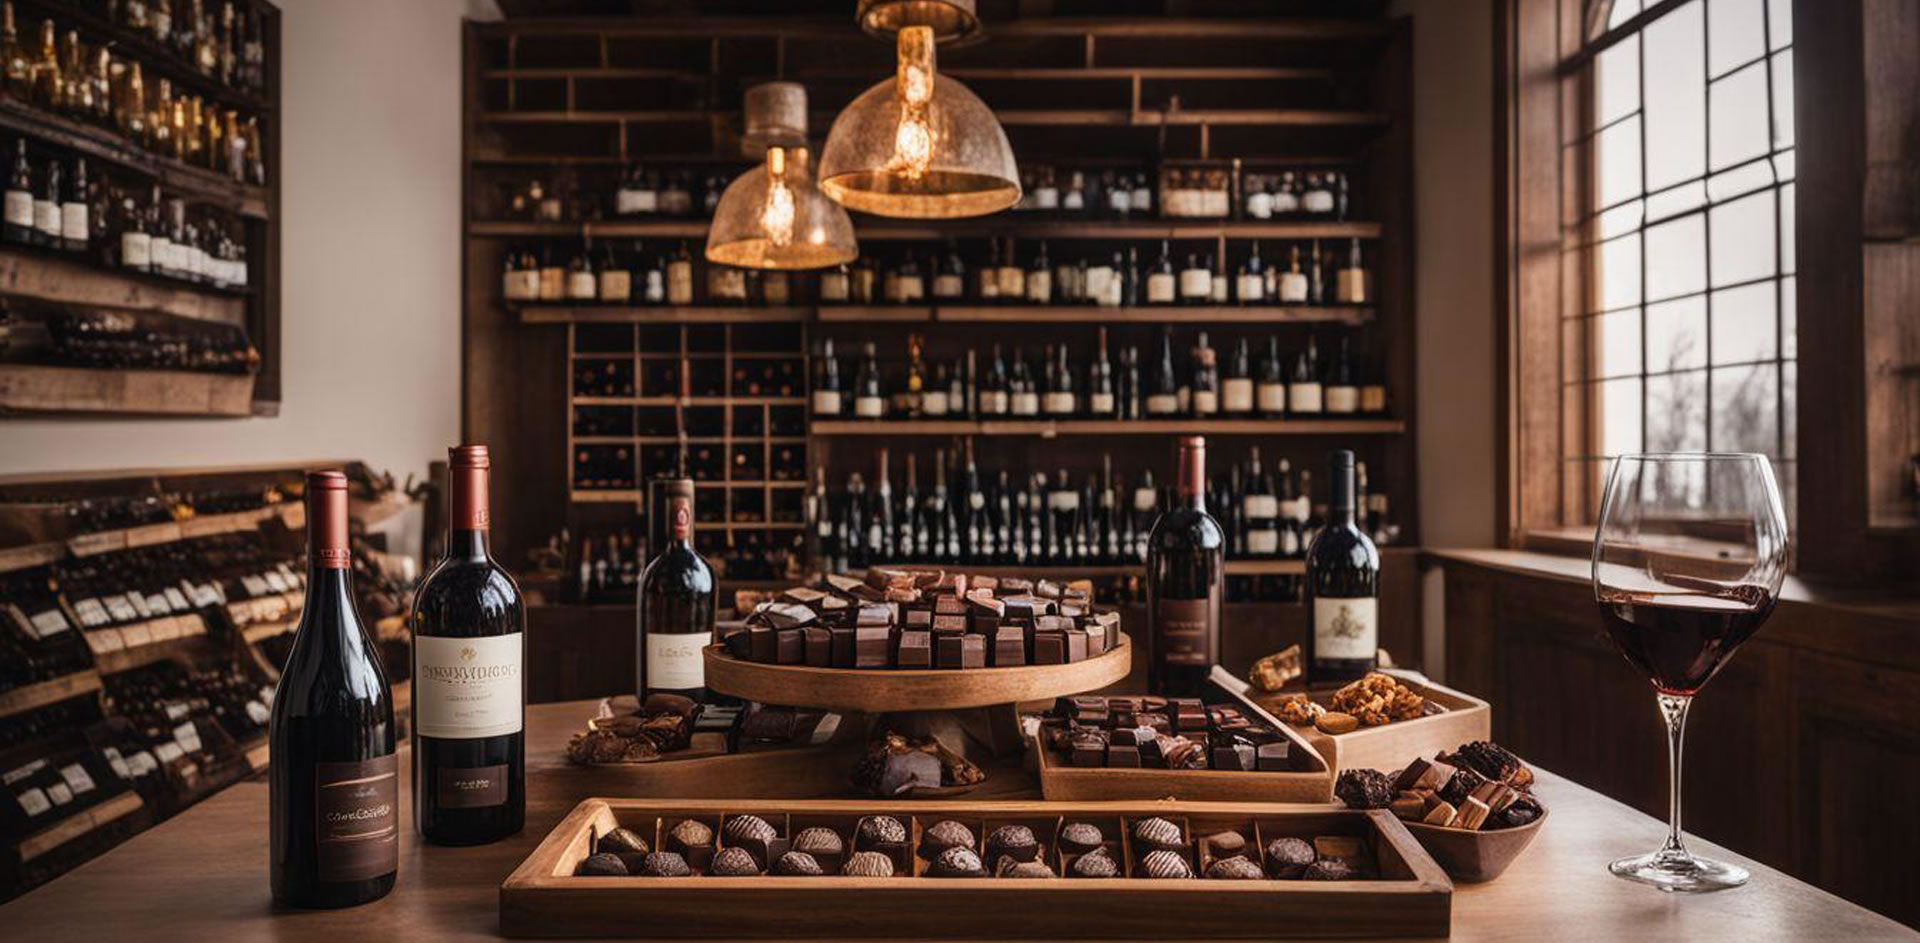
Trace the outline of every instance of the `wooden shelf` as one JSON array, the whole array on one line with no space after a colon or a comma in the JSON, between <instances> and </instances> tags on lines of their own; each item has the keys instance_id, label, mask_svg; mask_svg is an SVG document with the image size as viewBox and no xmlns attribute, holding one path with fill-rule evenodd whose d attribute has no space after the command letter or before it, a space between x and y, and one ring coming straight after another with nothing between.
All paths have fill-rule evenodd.
<instances>
[{"instance_id":1,"label":"wooden shelf","mask_svg":"<svg viewBox=\"0 0 1920 943\"><path fill-rule=\"evenodd\" d=\"M993 113L1002 126L1089 127L1156 129L1163 126L1238 125L1285 127L1384 127L1390 120L1383 112L1309 109L1195 109L1162 111L1122 109L1018 109L1000 108ZM483 122L498 124L594 125L599 124L706 124L715 120L734 120L737 112L693 110L608 110L567 110L483 111L476 117ZM834 115L818 114L815 126L830 125Z\"/></svg>"},{"instance_id":2,"label":"wooden shelf","mask_svg":"<svg viewBox=\"0 0 1920 943\"><path fill-rule=\"evenodd\" d=\"M990 217L944 221L906 222L862 215L855 217L856 236L863 240L937 240L947 238L978 238L1010 234L1028 238L1127 240L1271 239L1278 240L1381 238L1383 228L1379 222L1355 220L1216 220L1181 218L1078 219L1041 216L1031 217L1025 212L1009 212ZM581 222L475 221L467 227L470 236L509 238L613 238L672 237L705 239L711 222L703 218L632 218Z\"/></svg>"},{"instance_id":3,"label":"wooden shelf","mask_svg":"<svg viewBox=\"0 0 1920 943\"><path fill-rule=\"evenodd\" d=\"M691 323L783 323L804 321L809 309L800 307L715 306L521 305L517 309L521 322L528 324L603 323L675 324Z\"/></svg>"},{"instance_id":4,"label":"wooden shelf","mask_svg":"<svg viewBox=\"0 0 1920 943\"><path fill-rule=\"evenodd\" d=\"M690 396L686 397L664 396L654 397L574 396L569 399L572 405L688 406L779 405L806 405L807 399L802 396L781 397L777 396ZM660 438L673 442L679 441L677 436L647 437ZM706 436L689 438L696 439L704 438L718 440L723 437ZM752 440L757 441L764 437L755 436Z\"/></svg>"},{"instance_id":5,"label":"wooden shelf","mask_svg":"<svg viewBox=\"0 0 1920 943\"><path fill-rule=\"evenodd\" d=\"M138 646L95 655L97 669L101 675L112 675L168 660L177 655L189 653L204 642L204 633L142 644Z\"/></svg>"},{"instance_id":6,"label":"wooden shelf","mask_svg":"<svg viewBox=\"0 0 1920 943\"><path fill-rule=\"evenodd\" d=\"M0 717L11 716L98 691L103 687L100 672L89 669L45 681L16 688L0 694Z\"/></svg>"},{"instance_id":7,"label":"wooden shelf","mask_svg":"<svg viewBox=\"0 0 1920 943\"><path fill-rule=\"evenodd\" d=\"M214 514L129 528L85 533L68 538L65 544L74 557L83 557L132 548L157 545L181 540L256 529L261 522L274 517L304 521L304 509L298 503L287 502L249 510Z\"/></svg>"},{"instance_id":8,"label":"wooden shelf","mask_svg":"<svg viewBox=\"0 0 1920 943\"><path fill-rule=\"evenodd\" d=\"M25 296L57 304L95 305L118 308L150 310L186 318L244 325L247 299L254 291L222 289L130 269L112 268L95 263L85 254L15 243L0 244L0 280L9 295Z\"/></svg>"},{"instance_id":9,"label":"wooden shelf","mask_svg":"<svg viewBox=\"0 0 1920 943\"><path fill-rule=\"evenodd\" d=\"M144 33L121 26L93 13L91 6L56 0L19 0L22 24L35 14L53 18L63 32L76 26L87 36L90 46L113 45L117 57L127 57L139 62L146 74L145 81L150 87L159 77L171 80L177 90L183 90L220 104L262 113L271 111L271 103L246 92L223 84L216 77L200 72L195 65ZM176 15L184 17L187 11L184 4Z\"/></svg>"},{"instance_id":10,"label":"wooden shelf","mask_svg":"<svg viewBox=\"0 0 1920 943\"><path fill-rule=\"evenodd\" d=\"M1360 418L1353 419L1211 420L1184 419L1162 420L881 420L877 421L817 420L810 423L813 434L822 436L913 435L936 436L978 435L983 436L1035 435L1046 438L1062 435L1156 435L1179 434L1228 435L1390 435L1404 433L1405 425L1401 420Z\"/></svg>"},{"instance_id":11,"label":"wooden shelf","mask_svg":"<svg viewBox=\"0 0 1920 943\"><path fill-rule=\"evenodd\" d=\"M226 417L245 417L253 414L252 396L256 378L254 374L232 374L136 369L97 369L26 364L0 364L0 412Z\"/></svg>"},{"instance_id":12,"label":"wooden shelf","mask_svg":"<svg viewBox=\"0 0 1920 943\"><path fill-rule=\"evenodd\" d=\"M1231 559L1226 562L1226 575L1299 575L1305 573L1305 561L1301 559Z\"/></svg>"},{"instance_id":13,"label":"wooden shelf","mask_svg":"<svg viewBox=\"0 0 1920 943\"><path fill-rule=\"evenodd\" d=\"M819 321L864 323L894 321L924 321L966 323L1257 323L1335 323L1358 325L1372 321L1375 310L1369 306L1340 305L1330 306L1145 306L1115 307L1075 305L964 305L920 307L860 306L819 307Z\"/></svg>"},{"instance_id":14,"label":"wooden shelf","mask_svg":"<svg viewBox=\"0 0 1920 943\"><path fill-rule=\"evenodd\" d=\"M22 839L16 844L16 852L23 863L36 859L65 843L143 808L144 800L136 793L130 790L119 795L76 813Z\"/></svg>"},{"instance_id":15,"label":"wooden shelf","mask_svg":"<svg viewBox=\"0 0 1920 943\"><path fill-rule=\"evenodd\" d=\"M111 132L27 107L14 100L0 101L0 129L26 135L150 176L167 189L178 191L201 202L217 205L251 217L266 218L270 202L266 189L241 183L214 171L188 165L132 146Z\"/></svg>"}]
</instances>

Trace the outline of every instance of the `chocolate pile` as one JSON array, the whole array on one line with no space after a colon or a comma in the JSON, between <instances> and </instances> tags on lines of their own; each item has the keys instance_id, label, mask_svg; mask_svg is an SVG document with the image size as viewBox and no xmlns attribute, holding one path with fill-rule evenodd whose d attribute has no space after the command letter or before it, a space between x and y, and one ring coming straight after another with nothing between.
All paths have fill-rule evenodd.
<instances>
[{"instance_id":1,"label":"chocolate pile","mask_svg":"<svg viewBox=\"0 0 1920 943\"><path fill-rule=\"evenodd\" d=\"M1251 771L1289 771L1310 768L1311 759L1291 749L1291 742L1282 732L1253 721L1233 705L1204 705L1199 699L1146 696L1083 696L1061 697L1050 712L1040 717L1041 742L1065 765L1089 767Z\"/></svg>"},{"instance_id":2,"label":"chocolate pile","mask_svg":"<svg viewBox=\"0 0 1920 943\"><path fill-rule=\"evenodd\" d=\"M1545 811L1530 791L1534 774L1510 752L1488 741L1473 741L1449 753L1443 751L1432 758L1418 758L1391 775L1371 769L1353 769L1341 772L1334 792L1348 807L1358 809L1389 809L1400 819L1465 830L1490 830L1523 826L1539 818Z\"/></svg>"},{"instance_id":3,"label":"chocolate pile","mask_svg":"<svg viewBox=\"0 0 1920 943\"><path fill-rule=\"evenodd\" d=\"M932 738L920 739L889 733L870 744L866 753L855 765L852 777L855 788L864 794L882 798L906 795L916 790L977 784L986 778L984 772L977 766Z\"/></svg>"},{"instance_id":4,"label":"chocolate pile","mask_svg":"<svg viewBox=\"0 0 1920 943\"><path fill-rule=\"evenodd\" d=\"M612 716L592 718L587 730L573 734L566 749L568 761L582 765L653 761L663 753L685 749L691 742L695 725L703 710L702 705L686 697L669 694L654 694L641 703L630 697L611 699Z\"/></svg>"},{"instance_id":5,"label":"chocolate pile","mask_svg":"<svg viewBox=\"0 0 1920 943\"><path fill-rule=\"evenodd\" d=\"M828 573L813 587L795 587L773 594L742 592L735 605L747 613L744 621L719 625L717 636L735 658L761 663L861 669L904 668L962 669L1065 664L1100 656L1120 643L1119 613L1093 610L1088 580L1066 583L952 573L939 570L899 570L872 568L864 579Z\"/></svg>"}]
</instances>

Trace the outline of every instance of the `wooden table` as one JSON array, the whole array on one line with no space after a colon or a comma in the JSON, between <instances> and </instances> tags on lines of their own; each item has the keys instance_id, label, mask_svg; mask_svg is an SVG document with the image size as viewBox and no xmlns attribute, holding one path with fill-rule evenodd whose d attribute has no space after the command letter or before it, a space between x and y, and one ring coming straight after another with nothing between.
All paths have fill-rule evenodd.
<instances>
[{"instance_id":1,"label":"wooden table","mask_svg":"<svg viewBox=\"0 0 1920 943\"><path fill-rule=\"evenodd\" d=\"M580 798L614 789L606 772L568 768L559 754L566 737L591 711L591 701L529 708L529 825L520 836L480 848L440 848L404 840L398 887L385 900L355 909L327 912L275 912L267 880L267 786L263 780L241 783L72 872L0 908L0 936L39 943L163 940L346 943L362 940L496 940L498 885ZM1753 881L1746 888L1699 897L1675 897L1612 878L1605 871L1606 861L1656 847L1665 833L1662 823L1544 770L1537 790L1554 813L1539 837L1503 878L1491 884L1458 886L1453 904L1453 939L1470 941L1689 940L1787 941L1920 939L1920 933L1704 841L1698 849L1752 869ZM1016 771L1004 771L975 796L982 798L1034 798L1033 782Z\"/></svg>"}]
</instances>

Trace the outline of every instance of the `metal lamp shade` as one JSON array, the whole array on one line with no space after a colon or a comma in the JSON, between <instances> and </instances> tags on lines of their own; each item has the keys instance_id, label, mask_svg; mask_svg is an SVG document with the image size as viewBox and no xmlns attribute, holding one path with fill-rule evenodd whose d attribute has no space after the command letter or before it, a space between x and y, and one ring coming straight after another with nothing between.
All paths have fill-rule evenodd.
<instances>
[{"instance_id":1,"label":"metal lamp shade","mask_svg":"<svg viewBox=\"0 0 1920 943\"><path fill-rule=\"evenodd\" d=\"M873 36L891 39L902 27L923 26L932 29L937 40L941 43L970 40L980 35L982 28L973 0L860 0L857 10L858 21L862 30Z\"/></svg>"},{"instance_id":2,"label":"metal lamp shade","mask_svg":"<svg viewBox=\"0 0 1920 943\"><path fill-rule=\"evenodd\" d=\"M770 147L765 163L744 173L728 186L717 205L704 254L708 261L743 268L793 270L826 268L854 261L858 252L852 224L844 208L826 197L814 183L805 150Z\"/></svg>"}]
</instances>

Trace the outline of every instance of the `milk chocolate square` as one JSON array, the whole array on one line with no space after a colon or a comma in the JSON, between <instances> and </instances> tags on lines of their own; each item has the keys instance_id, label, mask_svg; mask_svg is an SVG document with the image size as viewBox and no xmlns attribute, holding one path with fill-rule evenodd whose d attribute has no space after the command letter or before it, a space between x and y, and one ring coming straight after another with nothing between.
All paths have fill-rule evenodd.
<instances>
[{"instance_id":1,"label":"milk chocolate square","mask_svg":"<svg viewBox=\"0 0 1920 943\"><path fill-rule=\"evenodd\" d=\"M925 629L930 626L933 618L932 610L921 607L908 607L902 611L902 624L908 628Z\"/></svg>"},{"instance_id":2,"label":"milk chocolate square","mask_svg":"<svg viewBox=\"0 0 1920 943\"><path fill-rule=\"evenodd\" d=\"M855 629L855 668L885 668L891 664L891 630L887 625L878 626L860 626Z\"/></svg>"},{"instance_id":3,"label":"milk chocolate square","mask_svg":"<svg viewBox=\"0 0 1920 943\"><path fill-rule=\"evenodd\" d=\"M832 667L832 634L830 630L816 626L810 626L801 630L804 638L804 661L810 667Z\"/></svg>"},{"instance_id":4,"label":"milk chocolate square","mask_svg":"<svg viewBox=\"0 0 1920 943\"><path fill-rule=\"evenodd\" d=\"M777 664L794 665L805 663L805 649L804 630L796 628L778 630L777 635Z\"/></svg>"},{"instance_id":5,"label":"milk chocolate square","mask_svg":"<svg viewBox=\"0 0 1920 943\"><path fill-rule=\"evenodd\" d=\"M894 621L894 611L892 607L882 603L870 603L863 603L858 610L855 624L859 627L884 626L891 625Z\"/></svg>"},{"instance_id":6,"label":"milk chocolate square","mask_svg":"<svg viewBox=\"0 0 1920 943\"><path fill-rule=\"evenodd\" d=\"M1066 639L1060 632L1036 632L1033 641L1033 663L1037 665L1058 665L1066 663Z\"/></svg>"},{"instance_id":7,"label":"milk chocolate square","mask_svg":"<svg viewBox=\"0 0 1920 943\"><path fill-rule=\"evenodd\" d=\"M930 633L920 630L905 630L900 635L896 666L903 668L932 668L932 647Z\"/></svg>"},{"instance_id":8,"label":"milk chocolate square","mask_svg":"<svg viewBox=\"0 0 1920 943\"><path fill-rule=\"evenodd\" d=\"M967 604L960 596L943 595L935 598L934 613L938 615L960 615L965 613Z\"/></svg>"},{"instance_id":9,"label":"milk chocolate square","mask_svg":"<svg viewBox=\"0 0 1920 943\"><path fill-rule=\"evenodd\" d=\"M1113 744L1108 748L1107 763L1110 767L1131 768L1141 768L1143 764L1142 752L1138 746L1125 744Z\"/></svg>"},{"instance_id":10,"label":"milk chocolate square","mask_svg":"<svg viewBox=\"0 0 1920 943\"><path fill-rule=\"evenodd\" d=\"M1283 740L1259 744L1256 749L1257 769L1261 771L1284 771L1292 768L1290 753L1290 742Z\"/></svg>"},{"instance_id":11,"label":"milk chocolate square","mask_svg":"<svg viewBox=\"0 0 1920 943\"><path fill-rule=\"evenodd\" d=\"M945 633L958 634L966 632L968 627L968 621L966 615L952 614L938 614L933 616L931 628L935 633Z\"/></svg>"},{"instance_id":12,"label":"milk chocolate square","mask_svg":"<svg viewBox=\"0 0 1920 943\"><path fill-rule=\"evenodd\" d=\"M958 669L962 667L962 634L936 634L933 639L935 652L934 661L936 667L944 669Z\"/></svg>"},{"instance_id":13,"label":"milk chocolate square","mask_svg":"<svg viewBox=\"0 0 1920 943\"><path fill-rule=\"evenodd\" d=\"M856 649L856 628L836 626L829 630L831 638L831 667L850 669L857 666Z\"/></svg>"},{"instance_id":14,"label":"milk chocolate square","mask_svg":"<svg viewBox=\"0 0 1920 943\"><path fill-rule=\"evenodd\" d=\"M986 650L986 640L984 636L968 633L959 636L961 644L961 669L985 668L987 663Z\"/></svg>"},{"instance_id":15,"label":"milk chocolate square","mask_svg":"<svg viewBox=\"0 0 1920 943\"><path fill-rule=\"evenodd\" d=\"M1069 629L1062 633L1065 646L1065 663L1073 663L1087 660L1089 656L1089 641L1086 633L1077 629Z\"/></svg>"},{"instance_id":16,"label":"milk chocolate square","mask_svg":"<svg viewBox=\"0 0 1920 943\"><path fill-rule=\"evenodd\" d=\"M1003 667L1022 666L1028 664L1026 639L1022 630L1017 626L1008 626L1002 625L995 632L992 662L993 667Z\"/></svg>"},{"instance_id":17,"label":"milk chocolate square","mask_svg":"<svg viewBox=\"0 0 1920 943\"><path fill-rule=\"evenodd\" d=\"M758 663L771 664L777 663L778 653L778 644L777 633L770 626L754 625L749 627L749 643L751 654L751 660Z\"/></svg>"}]
</instances>

